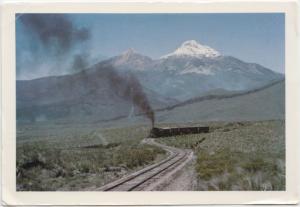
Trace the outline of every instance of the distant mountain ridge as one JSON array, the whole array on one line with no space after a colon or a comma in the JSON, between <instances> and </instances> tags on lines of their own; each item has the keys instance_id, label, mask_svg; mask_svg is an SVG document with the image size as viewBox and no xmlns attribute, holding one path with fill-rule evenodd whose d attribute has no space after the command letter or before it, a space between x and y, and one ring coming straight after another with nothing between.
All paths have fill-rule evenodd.
<instances>
[{"instance_id":1,"label":"distant mountain ridge","mask_svg":"<svg viewBox=\"0 0 300 207\"><path fill-rule=\"evenodd\" d=\"M132 104L121 99L118 95L113 93L107 81L107 66L111 66L122 75L130 73L134 74L138 79L142 85L147 96L154 109L165 108L191 100L196 97L200 97L213 91L221 89L230 93L236 91L245 91L259 88L275 81L282 80L285 76L257 64L244 62L236 58L228 56L224 56L216 50L207 46L202 45L193 40L182 43L180 47L174 51L158 59L154 59L140 54L132 48L118 56L104 60L83 71L69 75L48 77L25 81L17 81L17 114L19 120L58 119L103 120L130 115L133 110L135 114L140 112L132 106Z\"/></svg>"}]
</instances>

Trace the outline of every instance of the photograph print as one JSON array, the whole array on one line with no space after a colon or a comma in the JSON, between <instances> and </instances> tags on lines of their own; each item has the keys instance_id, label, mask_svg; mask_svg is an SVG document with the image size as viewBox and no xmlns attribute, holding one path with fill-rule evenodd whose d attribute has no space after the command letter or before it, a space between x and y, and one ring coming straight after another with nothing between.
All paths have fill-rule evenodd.
<instances>
[{"instance_id":1,"label":"photograph print","mask_svg":"<svg viewBox=\"0 0 300 207\"><path fill-rule=\"evenodd\" d=\"M16 191L286 191L285 128L285 13L120 13L20 13L15 15L16 39L16 186Z\"/></svg>"}]
</instances>

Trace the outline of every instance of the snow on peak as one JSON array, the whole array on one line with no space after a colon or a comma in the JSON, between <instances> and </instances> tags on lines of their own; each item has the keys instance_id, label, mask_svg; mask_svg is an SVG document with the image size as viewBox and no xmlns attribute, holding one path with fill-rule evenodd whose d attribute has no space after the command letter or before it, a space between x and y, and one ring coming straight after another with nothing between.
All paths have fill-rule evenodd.
<instances>
[{"instance_id":1,"label":"snow on peak","mask_svg":"<svg viewBox=\"0 0 300 207\"><path fill-rule=\"evenodd\" d=\"M208 58L212 58L217 57L222 55L219 52L208 46L199 44L197 41L193 40L189 40L182 43L182 45L174 51L174 52L161 57L162 58L167 58L173 56L177 57L177 56L181 57L188 56L200 58L206 57Z\"/></svg>"}]
</instances>

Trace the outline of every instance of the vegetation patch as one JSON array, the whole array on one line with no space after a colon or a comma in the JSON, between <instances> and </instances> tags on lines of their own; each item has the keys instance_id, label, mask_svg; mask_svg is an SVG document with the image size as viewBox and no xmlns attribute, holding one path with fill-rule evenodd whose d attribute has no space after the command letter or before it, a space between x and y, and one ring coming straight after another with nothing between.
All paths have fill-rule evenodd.
<instances>
[{"instance_id":1,"label":"vegetation patch","mask_svg":"<svg viewBox=\"0 0 300 207\"><path fill-rule=\"evenodd\" d=\"M266 190L285 190L285 150L284 121L276 121L247 122L225 123L210 123L211 129L209 134L203 134L187 135L161 138L157 140L162 143L177 147L193 149L195 153L195 170L197 175L198 183L197 190ZM205 138L201 143L197 145L204 137Z\"/></svg>"},{"instance_id":2,"label":"vegetation patch","mask_svg":"<svg viewBox=\"0 0 300 207\"><path fill-rule=\"evenodd\" d=\"M277 155L275 159L266 158L266 154L247 154L239 152L232 152L228 149L224 149L213 154L209 154L205 152L199 152L197 155L196 170L199 181L199 189L202 190L274 190L285 190L285 167L282 160Z\"/></svg>"},{"instance_id":3,"label":"vegetation patch","mask_svg":"<svg viewBox=\"0 0 300 207\"><path fill-rule=\"evenodd\" d=\"M198 152L197 157L197 161L196 170L198 173L199 177L205 180L208 180L214 177L222 174L225 172L232 172L234 168L235 156L234 154L230 153L229 153L225 150L219 150L221 151L212 154L208 154L207 152L202 151Z\"/></svg>"},{"instance_id":4,"label":"vegetation patch","mask_svg":"<svg viewBox=\"0 0 300 207\"><path fill-rule=\"evenodd\" d=\"M61 137L59 143L59 137L43 140L39 138L30 139L26 138L27 141L18 143L17 150L17 189L20 191L42 191L71 190L81 190L95 188L99 187L147 165L151 164L165 157L165 151L155 146L140 143L143 138L143 134L147 134L147 129L142 127L135 128L105 129L84 134L79 134L74 137Z\"/></svg>"}]
</instances>

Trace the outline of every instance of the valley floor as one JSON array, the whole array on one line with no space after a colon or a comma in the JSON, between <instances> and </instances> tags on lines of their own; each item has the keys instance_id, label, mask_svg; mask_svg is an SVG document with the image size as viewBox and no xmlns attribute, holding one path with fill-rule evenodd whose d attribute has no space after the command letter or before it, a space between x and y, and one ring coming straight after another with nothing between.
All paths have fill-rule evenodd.
<instances>
[{"instance_id":1,"label":"valley floor","mask_svg":"<svg viewBox=\"0 0 300 207\"><path fill-rule=\"evenodd\" d=\"M152 145L141 144L141 140L148 136L150 128L142 125L116 128L102 128L96 125L59 125L47 123L31 125L18 125L17 140L17 191L81 191L99 188L105 184L165 158L167 155L164 150ZM174 175L173 181L156 190L285 190L285 121L276 120L276 121L244 122L222 122L190 123L190 125L210 125L210 133L204 134L186 135L162 138L157 139L157 141L175 147L193 150L195 156L193 162L189 163L185 168ZM179 124L167 124L173 126Z\"/></svg>"}]
</instances>

